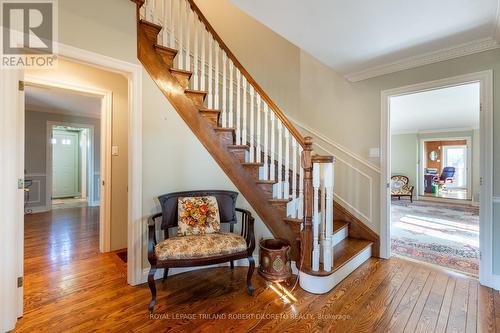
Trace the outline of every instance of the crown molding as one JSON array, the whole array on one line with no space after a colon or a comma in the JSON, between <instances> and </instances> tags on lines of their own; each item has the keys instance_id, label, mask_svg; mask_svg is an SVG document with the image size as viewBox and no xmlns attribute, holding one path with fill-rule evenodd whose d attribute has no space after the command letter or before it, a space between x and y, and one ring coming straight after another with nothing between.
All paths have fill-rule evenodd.
<instances>
[{"instance_id":1,"label":"crown molding","mask_svg":"<svg viewBox=\"0 0 500 333\"><path fill-rule=\"evenodd\" d=\"M383 65L377 66L360 71L346 74L344 77L351 82L356 82L383 75L417 67L430 64L452 59L473 54L498 48L500 48L500 20L497 13L497 24L496 40L493 38L482 39L467 43L457 46L423 54L406 58L399 61Z\"/></svg>"}]
</instances>

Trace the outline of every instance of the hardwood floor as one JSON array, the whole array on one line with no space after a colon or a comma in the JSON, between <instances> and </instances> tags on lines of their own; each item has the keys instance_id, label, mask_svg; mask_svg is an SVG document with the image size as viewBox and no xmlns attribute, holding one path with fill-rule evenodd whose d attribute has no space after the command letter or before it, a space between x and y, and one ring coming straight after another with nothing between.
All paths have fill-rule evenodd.
<instances>
[{"instance_id":1,"label":"hardwood floor","mask_svg":"<svg viewBox=\"0 0 500 333\"><path fill-rule=\"evenodd\" d=\"M291 292L298 301L293 304L285 304L272 289L267 287L258 274L254 275L255 297L250 297L245 291L246 268L216 268L190 272L170 277L164 285L158 281L158 300L155 316L151 319L147 311L150 294L146 285L133 287L126 284L126 264L114 253L102 254L98 253L98 210L94 208L74 208L26 216L25 265L25 316L19 321L16 332L80 332L101 331L124 332L248 332L393 332L495 332L497 327L500 332L500 293L478 285L476 280L398 258L384 260L372 258L326 295L315 295L304 292L298 286ZM295 280L291 279L286 285L290 291Z\"/></svg>"}]
</instances>

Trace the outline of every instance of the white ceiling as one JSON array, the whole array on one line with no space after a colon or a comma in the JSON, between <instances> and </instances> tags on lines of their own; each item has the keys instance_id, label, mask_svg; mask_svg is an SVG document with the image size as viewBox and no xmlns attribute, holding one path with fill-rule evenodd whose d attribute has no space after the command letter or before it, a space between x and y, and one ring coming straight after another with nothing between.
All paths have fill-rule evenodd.
<instances>
[{"instance_id":1,"label":"white ceiling","mask_svg":"<svg viewBox=\"0 0 500 333\"><path fill-rule=\"evenodd\" d=\"M97 96L85 95L68 90L60 89L53 89L45 87L33 86L26 86L25 91L25 109L32 111L37 111L53 113L59 113L76 116L99 118L101 111L101 98Z\"/></svg>"},{"instance_id":2,"label":"white ceiling","mask_svg":"<svg viewBox=\"0 0 500 333\"><path fill-rule=\"evenodd\" d=\"M421 0L417 1L383 0L374 1L358 0L343 1L339 0L251 0L231 0L238 7L288 40L303 49L348 78L353 81L441 60L500 46L500 0Z\"/></svg>"},{"instance_id":3,"label":"white ceiling","mask_svg":"<svg viewBox=\"0 0 500 333\"><path fill-rule=\"evenodd\" d=\"M390 98L391 126L391 134L414 133L432 131L479 128L480 86L478 82L470 84L445 88L395 97Z\"/></svg>"}]
</instances>

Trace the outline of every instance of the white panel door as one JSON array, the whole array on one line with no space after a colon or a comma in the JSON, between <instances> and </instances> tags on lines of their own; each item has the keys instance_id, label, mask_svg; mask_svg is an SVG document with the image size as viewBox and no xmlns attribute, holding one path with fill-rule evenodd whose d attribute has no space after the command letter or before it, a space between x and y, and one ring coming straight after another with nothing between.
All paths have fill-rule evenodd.
<instances>
[{"instance_id":1,"label":"white panel door","mask_svg":"<svg viewBox=\"0 0 500 333\"><path fill-rule=\"evenodd\" d=\"M53 151L53 198L74 197L79 196L79 136L78 132L72 131L54 130L52 139Z\"/></svg>"}]
</instances>

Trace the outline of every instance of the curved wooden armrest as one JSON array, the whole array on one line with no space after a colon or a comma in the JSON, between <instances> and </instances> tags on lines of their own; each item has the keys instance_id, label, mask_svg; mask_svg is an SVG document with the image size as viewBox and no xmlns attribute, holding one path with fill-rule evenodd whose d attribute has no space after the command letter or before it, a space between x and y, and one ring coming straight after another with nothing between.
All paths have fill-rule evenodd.
<instances>
[{"instance_id":1,"label":"curved wooden armrest","mask_svg":"<svg viewBox=\"0 0 500 333\"><path fill-rule=\"evenodd\" d=\"M148 218L147 222L148 230L148 260L152 265L156 260L154 253L154 248L157 243L156 236L156 225L155 221L157 218L162 216L162 213L159 213L152 215Z\"/></svg>"},{"instance_id":2,"label":"curved wooden armrest","mask_svg":"<svg viewBox=\"0 0 500 333\"><path fill-rule=\"evenodd\" d=\"M254 223L254 219L250 211L244 209L238 208L236 208L236 211L241 213L242 215L242 222L241 235L245 238L249 252L253 253L255 246Z\"/></svg>"}]
</instances>

